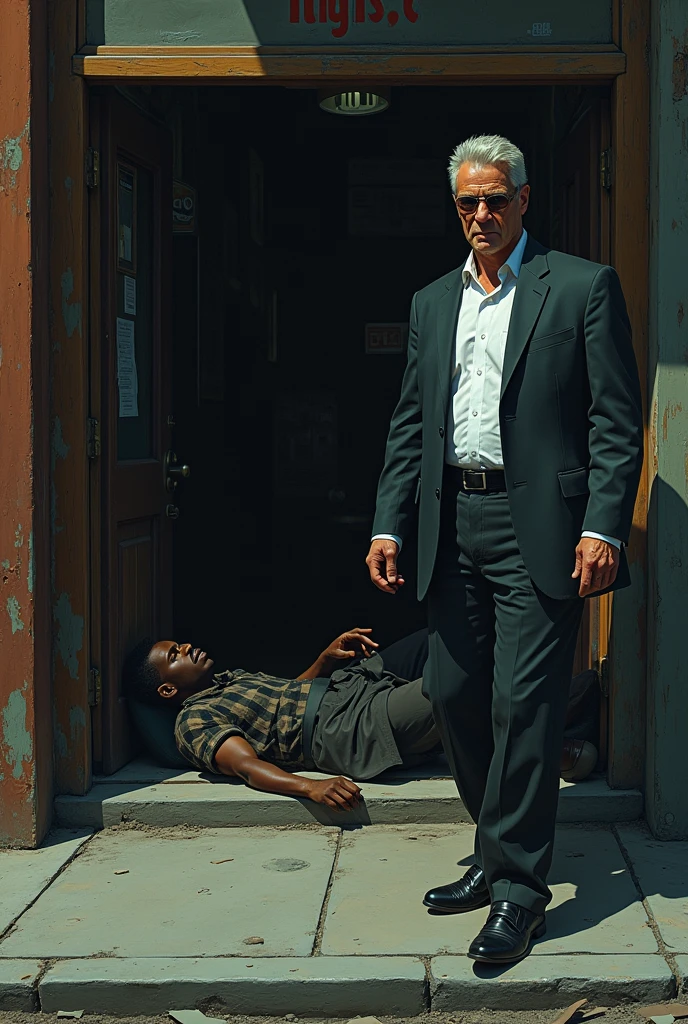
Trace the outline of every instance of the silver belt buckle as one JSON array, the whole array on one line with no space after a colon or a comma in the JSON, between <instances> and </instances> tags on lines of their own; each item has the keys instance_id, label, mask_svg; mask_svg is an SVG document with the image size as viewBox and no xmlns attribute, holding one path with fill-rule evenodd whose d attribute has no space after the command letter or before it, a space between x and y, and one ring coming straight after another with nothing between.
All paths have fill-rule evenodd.
<instances>
[{"instance_id":1,"label":"silver belt buckle","mask_svg":"<svg viewBox=\"0 0 688 1024\"><path fill-rule=\"evenodd\" d=\"M482 471L478 471L464 470L462 476L462 480L465 491L487 491L486 472ZM482 477L482 486L469 486L466 478L469 473L474 476L478 476Z\"/></svg>"}]
</instances>

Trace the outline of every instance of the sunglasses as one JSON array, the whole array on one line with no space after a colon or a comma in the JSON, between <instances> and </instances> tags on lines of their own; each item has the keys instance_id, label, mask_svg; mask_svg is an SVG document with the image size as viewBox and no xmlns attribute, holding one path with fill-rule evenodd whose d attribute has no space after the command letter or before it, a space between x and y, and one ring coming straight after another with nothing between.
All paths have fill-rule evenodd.
<instances>
[{"instance_id":1,"label":"sunglasses","mask_svg":"<svg viewBox=\"0 0 688 1024\"><path fill-rule=\"evenodd\" d=\"M510 195L498 192L485 195L456 195L454 199L458 212L465 214L474 214L478 209L480 202L485 202L490 213L496 213L504 211L518 193L518 189Z\"/></svg>"}]
</instances>

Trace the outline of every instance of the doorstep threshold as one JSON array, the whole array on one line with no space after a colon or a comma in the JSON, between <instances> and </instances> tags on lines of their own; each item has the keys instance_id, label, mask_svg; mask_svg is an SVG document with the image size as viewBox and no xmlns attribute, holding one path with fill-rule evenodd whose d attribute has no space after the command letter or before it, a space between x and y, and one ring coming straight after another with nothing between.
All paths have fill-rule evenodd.
<instances>
[{"instance_id":1,"label":"doorstep threshold","mask_svg":"<svg viewBox=\"0 0 688 1024\"><path fill-rule=\"evenodd\" d=\"M421 772L391 772L361 785L363 800L355 811L335 812L311 801L254 791L241 781L193 771L164 769L142 762L133 762L111 776L99 776L86 796L59 795L55 802L56 823L61 826L100 829L127 822L159 827L172 827L184 824L198 827L323 825L355 828L368 825L421 824L446 824L471 821L451 778L434 775L431 768ZM643 813L643 796L638 790L611 790L602 776L595 776L580 783L560 782L558 820L563 823L626 822L639 819ZM324 777L314 773L302 773L311 777Z\"/></svg>"}]
</instances>

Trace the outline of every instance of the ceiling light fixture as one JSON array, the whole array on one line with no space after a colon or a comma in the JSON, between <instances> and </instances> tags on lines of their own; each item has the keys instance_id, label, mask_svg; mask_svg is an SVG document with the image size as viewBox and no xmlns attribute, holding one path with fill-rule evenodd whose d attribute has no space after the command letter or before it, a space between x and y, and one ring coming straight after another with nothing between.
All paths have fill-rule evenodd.
<instances>
[{"instance_id":1,"label":"ceiling light fixture","mask_svg":"<svg viewBox=\"0 0 688 1024\"><path fill-rule=\"evenodd\" d=\"M348 116L360 116L380 113L386 110L390 104L390 95L388 90L375 89L375 90L355 90L339 91L335 93L323 92L319 93L319 106L325 111L330 113Z\"/></svg>"}]
</instances>

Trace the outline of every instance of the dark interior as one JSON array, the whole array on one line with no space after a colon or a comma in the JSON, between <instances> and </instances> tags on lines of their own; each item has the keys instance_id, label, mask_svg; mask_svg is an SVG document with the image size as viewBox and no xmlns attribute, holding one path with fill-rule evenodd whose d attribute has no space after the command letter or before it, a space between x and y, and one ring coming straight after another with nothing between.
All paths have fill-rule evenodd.
<instances>
[{"instance_id":1,"label":"dark interior","mask_svg":"<svg viewBox=\"0 0 688 1024\"><path fill-rule=\"evenodd\" d=\"M475 132L506 134L524 150L533 195L525 227L543 243L563 246L567 213L558 197L557 154L587 111L606 100L603 89L515 86L495 88L395 88L387 112L369 117L342 117L320 111L314 90L265 87L135 89L126 95L168 124L173 134L174 177L197 189L197 233L173 237L174 451L193 471L176 494L181 516L175 525L174 592L175 638L202 646L214 655L218 667L252 667L288 676L305 669L337 633L354 626L372 626L383 645L424 624L424 608L415 601L414 545L407 543L401 556L406 588L392 599L371 586L364 561L369 545L377 477L382 463L387 428L404 369L404 353L366 354L366 324L406 323L413 291L464 262L467 250L451 198L445 169L453 146ZM568 249L595 258L592 239L568 225Z\"/></svg>"}]
</instances>

